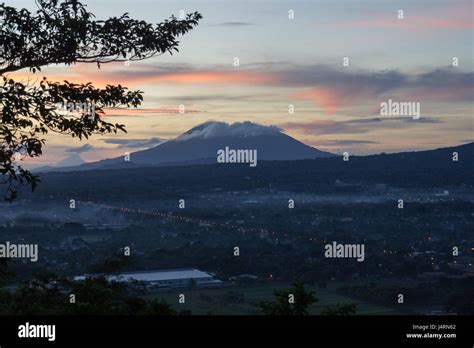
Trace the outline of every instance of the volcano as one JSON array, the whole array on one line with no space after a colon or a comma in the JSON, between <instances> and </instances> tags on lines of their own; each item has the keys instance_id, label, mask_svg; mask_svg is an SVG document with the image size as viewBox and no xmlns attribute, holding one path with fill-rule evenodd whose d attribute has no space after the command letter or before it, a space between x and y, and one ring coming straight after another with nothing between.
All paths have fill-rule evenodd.
<instances>
[{"instance_id":1,"label":"volcano","mask_svg":"<svg viewBox=\"0 0 474 348\"><path fill-rule=\"evenodd\" d=\"M224 122L208 121L193 128L173 139L152 148L131 153L128 158L122 157L113 158L66 168L54 168L57 171L108 169L133 167L164 166L217 163L217 152L227 147L234 149L249 149L258 151L258 161L300 160L334 156L333 154L316 149L301 142L284 133L278 127L261 125L247 121L230 124Z\"/></svg>"}]
</instances>

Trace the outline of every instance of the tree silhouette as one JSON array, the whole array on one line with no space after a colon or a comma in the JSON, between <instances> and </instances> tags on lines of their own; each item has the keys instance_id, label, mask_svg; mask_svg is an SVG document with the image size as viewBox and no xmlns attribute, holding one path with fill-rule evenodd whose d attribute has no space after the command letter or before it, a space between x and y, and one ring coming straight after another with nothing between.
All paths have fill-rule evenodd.
<instances>
[{"instance_id":1,"label":"tree silhouette","mask_svg":"<svg viewBox=\"0 0 474 348\"><path fill-rule=\"evenodd\" d=\"M5 281L8 276L7 263L7 259L5 258L0 258L0 287L3 286Z\"/></svg>"},{"instance_id":2,"label":"tree silhouette","mask_svg":"<svg viewBox=\"0 0 474 348\"><path fill-rule=\"evenodd\" d=\"M323 309L320 314L321 315L337 316L341 316L356 315L357 305L353 303L349 303L351 304L338 304L334 306L328 306Z\"/></svg>"},{"instance_id":3,"label":"tree silhouette","mask_svg":"<svg viewBox=\"0 0 474 348\"><path fill-rule=\"evenodd\" d=\"M170 305L163 300L155 299L148 300L130 295L125 284L116 282L110 282L104 278L88 278L82 281L74 281L59 277L51 273L41 273L26 284L22 284L12 291L0 291L0 315L176 315L177 313ZM71 303L69 294L75 294L76 303Z\"/></svg>"},{"instance_id":4,"label":"tree silhouette","mask_svg":"<svg viewBox=\"0 0 474 348\"><path fill-rule=\"evenodd\" d=\"M39 83L30 81L16 81L7 74L26 68L34 74L40 71L42 67L55 64L95 63L99 69L101 64L124 61L136 61L167 53L178 51L178 37L185 34L197 25L202 16L195 11L181 20L174 17L154 25L146 22L132 19L126 13L119 17L113 17L106 20L95 20L95 16L86 10L86 6L76 0L36 0L38 9L34 14L26 9L18 10L0 3L0 183L8 184L4 200L13 201L17 196L18 185L28 185L33 191L39 182L39 178L20 166L18 162L26 157L40 157L45 140L41 137L50 132L64 134L81 139L97 134L103 135L125 130L124 125L110 123L104 120L104 108L121 106L138 107L143 100L143 91L130 91L125 87L108 85L104 88L96 88L91 83L75 84L67 81L53 82L43 77ZM73 105L65 110L58 105Z\"/></svg>"},{"instance_id":5,"label":"tree silhouette","mask_svg":"<svg viewBox=\"0 0 474 348\"><path fill-rule=\"evenodd\" d=\"M304 284L300 281L295 281L290 288L286 289L276 290L274 293L275 301L263 301L259 303L262 313L268 315L308 315L308 307L319 300L315 296L314 291L305 290Z\"/></svg>"}]
</instances>

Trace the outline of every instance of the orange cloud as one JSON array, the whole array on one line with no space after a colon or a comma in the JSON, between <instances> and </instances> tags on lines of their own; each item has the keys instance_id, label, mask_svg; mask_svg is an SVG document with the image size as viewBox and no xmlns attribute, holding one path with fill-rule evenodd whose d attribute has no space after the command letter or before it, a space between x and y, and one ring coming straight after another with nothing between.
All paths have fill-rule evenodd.
<instances>
[{"instance_id":1,"label":"orange cloud","mask_svg":"<svg viewBox=\"0 0 474 348\"><path fill-rule=\"evenodd\" d=\"M336 89L332 88L318 87L310 89L297 93L293 95L294 98L311 100L315 102L324 109L327 113L331 114L335 113L340 106L340 95Z\"/></svg>"},{"instance_id":2,"label":"orange cloud","mask_svg":"<svg viewBox=\"0 0 474 348\"><path fill-rule=\"evenodd\" d=\"M216 72L207 71L203 72L199 72L179 73L161 76L156 77L156 82L166 82L182 84L225 84L229 83L234 84L247 84L251 85L256 84L263 85L272 83L275 81L271 74L268 74L256 72L236 72L218 71Z\"/></svg>"},{"instance_id":3,"label":"orange cloud","mask_svg":"<svg viewBox=\"0 0 474 348\"><path fill-rule=\"evenodd\" d=\"M74 69L82 81L90 81L96 85L115 84L132 85L130 86L155 83L190 84L244 84L248 85L259 84L271 84L274 80L271 74L261 73L253 71L191 71L162 71L155 67L146 65L139 66L135 69L133 65L127 68L116 69L117 65L103 66L98 72L96 67L84 64L79 64Z\"/></svg>"},{"instance_id":4,"label":"orange cloud","mask_svg":"<svg viewBox=\"0 0 474 348\"><path fill-rule=\"evenodd\" d=\"M331 86L324 86L320 85L295 93L291 97L298 99L309 100L314 102L318 105L328 114L334 114L335 112L351 103L362 100L366 100L373 99L375 95L374 89L366 86L343 85L339 83Z\"/></svg>"},{"instance_id":5,"label":"orange cloud","mask_svg":"<svg viewBox=\"0 0 474 348\"><path fill-rule=\"evenodd\" d=\"M52 81L66 80L78 83L91 82L98 87L108 84L121 84L135 89L147 84L159 85L192 86L208 85L217 87L223 85L263 86L270 88L280 88L291 89L293 94L289 96L297 99L310 100L318 104L326 113L333 114L342 107L362 101L377 106L387 93L392 97L404 95L406 100L414 100L425 101L429 100L450 102L457 101L463 102L472 100L472 73L456 71L452 69L438 69L418 74L406 74L396 71L375 72L361 71L345 72L322 66L313 66L296 68L292 70L273 71L269 69L265 71L244 69L228 70L205 70L199 71L187 68L172 66L166 69L151 65L137 65L130 68L113 64L99 70L93 65L80 64L71 69L62 67L45 69L44 73ZM153 113L172 113L176 111L159 107ZM16 74L24 80L29 76ZM122 111L112 111L113 115ZM147 113L142 110L135 113ZM40 80L42 75L35 75Z\"/></svg>"},{"instance_id":6,"label":"orange cloud","mask_svg":"<svg viewBox=\"0 0 474 348\"><path fill-rule=\"evenodd\" d=\"M69 69L49 69L41 73L31 74L26 71L17 72L9 75L13 79L24 81L31 80L41 80L43 76L47 76L48 80L57 81L61 81L66 80L70 82L81 83L91 82L96 86L104 86L108 84L119 84L127 86L137 86L154 83L183 84L230 84L253 85L267 85L272 84L276 81L273 74L247 70L233 71L164 71L148 66L137 66L136 70L133 65L127 68L123 67L118 68L117 64L103 65L99 71L96 65L88 64L78 64Z\"/></svg>"}]
</instances>

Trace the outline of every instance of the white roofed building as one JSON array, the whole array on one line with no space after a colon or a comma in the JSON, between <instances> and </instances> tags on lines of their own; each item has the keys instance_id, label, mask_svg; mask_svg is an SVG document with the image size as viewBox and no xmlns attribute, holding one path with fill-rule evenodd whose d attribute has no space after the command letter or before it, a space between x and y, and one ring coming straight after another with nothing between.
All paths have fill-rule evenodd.
<instances>
[{"instance_id":1,"label":"white roofed building","mask_svg":"<svg viewBox=\"0 0 474 348\"><path fill-rule=\"evenodd\" d=\"M145 282L152 286L165 287L187 287L193 285L200 287L213 287L223 285L222 281L215 279L213 275L196 269L190 268L188 269L180 269L160 270L136 272L126 272L115 275L107 275L106 277L109 281L124 282L131 282L138 281ZM87 275L83 276L75 277L75 280L82 280L88 277L96 277L101 275Z\"/></svg>"}]
</instances>

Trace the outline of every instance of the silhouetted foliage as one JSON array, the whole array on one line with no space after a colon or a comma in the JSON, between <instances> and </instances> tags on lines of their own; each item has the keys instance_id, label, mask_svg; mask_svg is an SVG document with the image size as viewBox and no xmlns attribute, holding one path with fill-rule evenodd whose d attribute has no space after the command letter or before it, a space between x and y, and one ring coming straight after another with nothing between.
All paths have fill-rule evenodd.
<instances>
[{"instance_id":1,"label":"silhouetted foliage","mask_svg":"<svg viewBox=\"0 0 474 348\"><path fill-rule=\"evenodd\" d=\"M315 296L314 291L306 290L303 283L300 281L295 281L290 288L278 290L274 291L275 301L263 301L259 303L262 313L268 315L308 315L308 307L319 300ZM294 301L290 301L290 295L293 296Z\"/></svg>"},{"instance_id":2,"label":"silhouetted foliage","mask_svg":"<svg viewBox=\"0 0 474 348\"><path fill-rule=\"evenodd\" d=\"M118 253L112 257L102 261L100 261L95 264L90 268L90 272L93 273L114 274L118 274L126 265L130 263L130 256L126 256L122 253Z\"/></svg>"},{"instance_id":3,"label":"silhouetted foliage","mask_svg":"<svg viewBox=\"0 0 474 348\"><path fill-rule=\"evenodd\" d=\"M351 304L338 304L334 306L328 306L323 309L320 314L322 315L339 316L343 316L352 315L356 314L356 311L357 305L353 303Z\"/></svg>"},{"instance_id":4,"label":"silhouetted foliage","mask_svg":"<svg viewBox=\"0 0 474 348\"><path fill-rule=\"evenodd\" d=\"M474 295L473 291L471 291L474 281L473 279L463 279L456 283L453 283L450 288L444 288L445 292L448 296L445 300L445 310L448 312L453 312L460 315L474 315Z\"/></svg>"},{"instance_id":5,"label":"silhouetted foliage","mask_svg":"<svg viewBox=\"0 0 474 348\"><path fill-rule=\"evenodd\" d=\"M153 299L148 300L128 295L124 284L115 282L109 282L104 278L89 278L83 281L72 281L62 278L50 273L45 273L39 275L27 284L21 286L13 292L0 292L0 315L123 315L173 315L178 314L165 301ZM70 303L70 294L75 294L75 303Z\"/></svg>"},{"instance_id":6,"label":"silhouetted foliage","mask_svg":"<svg viewBox=\"0 0 474 348\"><path fill-rule=\"evenodd\" d=\"M7 259L5 258L0 258L0 287L3 286L6 279L8 275L7 264Z\"/></svg>"},{"instance_id":7,"label":"silhouetted foliage","mask_svg":"<svg viewBox=\"0 0 474 348\"><path fill-rule=\"evenodd\" d=\"M107 134L125 130L124 125L105 122L103 108L120 106L137 107L143 100L142 91L130 91L125 87L108 85L104 88L96 88L90 83L81 84L52 82L43 77L39 83L28 81L16 81L6 74L27 68L33 73L40 71L42 67L53 64L93 63L98 65L120 61L136 61L179 50L177 37L185 34L197 25L202 16L196 12L187 15L185 19L179 20L173 16L169 19L155 25L129 18L128 14L99 21L78 0L37 0L38 9L34 14L26 9L18 10L0 3L0 125L0 182L9 185L5 194L5 200L12 201L16 198L18 185L28 185L33 191L39 182L39 178L17 164L24 157L40 157L45 140L41 137L51 131L83 139L95 134ZM59 104L75 106L69 109L59 108Z\"/></svg>"}]
</instances>

